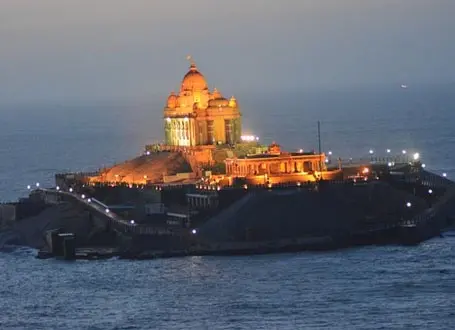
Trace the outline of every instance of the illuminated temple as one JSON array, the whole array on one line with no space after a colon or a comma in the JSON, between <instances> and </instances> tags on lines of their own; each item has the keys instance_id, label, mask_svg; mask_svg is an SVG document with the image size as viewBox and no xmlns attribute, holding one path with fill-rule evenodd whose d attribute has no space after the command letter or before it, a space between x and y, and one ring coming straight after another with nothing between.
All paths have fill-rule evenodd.
<instances>
[{"instance_id":1,"label":"illuminated temple","mask_svg":"<svg viewBox=\"0 0 455 330\"><path fill-rule=\"evenodd\" d=\"M171 92L164 108L164 144L148 144L143 155L102 170L99 174L90 178L91 182L100 182L133 184L182 182L186 183L209 178L216 181L225 180L230 184L237 178L253 183L270 183L315 181L322 177L327 178L326 155L322 153L310 152L284 152L276 142L267 147L260 144L257 136L241 134L241 115L237 100L233 97L226 99L216 88L210 90L204 76L189 57L190 63L189 70L184 76L178 93Z\"/></svg>"},{"instance_id":2,"label":"illuminated temple","mask_svg":"<svg viewBox=\"0 0 455 330\"><path fill-rule=\"evenodd\" d=\"M241 116L237 102L234 96L227 100L216 88L210 91L204 76L200 73L194 62L189 58L190 62L190 69L183 78L178 95L172 91L168 98L164 111L165 144L169 146L183 146L188 147L210 145L216 144L221 145L227 144L231 145L240 142L241 134Z\"/></svg>"}]
</instances>

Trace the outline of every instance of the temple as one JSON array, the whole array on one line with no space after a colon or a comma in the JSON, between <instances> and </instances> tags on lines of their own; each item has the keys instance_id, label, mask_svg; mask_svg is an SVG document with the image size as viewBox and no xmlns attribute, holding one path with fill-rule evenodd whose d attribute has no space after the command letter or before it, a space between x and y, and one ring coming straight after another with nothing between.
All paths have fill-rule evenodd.
<instances>
[{"instance_id":1,"label":"temple","mask_svg":"<svg viewBox=\"0 0 455 330\"><path fill-rule=\"evenodd\" d=\"M314 181L322 178L323 172L327 177L326 157L324 153L306 152L302 150L298 152L288 152L282 151L280 146L274 142L268 148L267 152L259 154L240 157L227 158L225 161L226 167L226 174L232 178L245 178L249 182L259 184L274 182L273 183L287 182Z\"/></svg>"},{"instance_id":2,"label":"temple","mask_svg":"<svg viewBox=\"0 0 455 330\"><path fill-rule=\"evenodd\" d=\"M178 94L171 92L164 108L164 143L146 145L144 155L101 170L98 174L90 177L91 182L118 184L144 184L153 183L174 184L178 183L193 184L201 180L214 182L218 185L234 185L236 180L250 184L271 184L314 181L333 178L340 171L328 171L326 161L329 160L323 152L284 152L276 142L268 146L260 144L259 137L252 135L242 135L241 115L237 100L233 97L227 99L216 89L210 90L204 77L189 56L190 64L188 72L184 75Z\"/></svg>"},{"instance_id":3,"label":"temple","mask_svg":"<svg viewBox=\"0 0 455 330\"><path fill-rule=\"evenodd\" d=\"M181 85L178 95L173 92L169 95L164 111L165 144L169 146L183 146L188 147L210 145L231 145L240 142L241 134L241 116L237 101L234 97L226 100L216 88L210 91L204 76L199 71L194 62L189 56L190 63L190 67L183 79Z\"/></svg>"}]
</instances>

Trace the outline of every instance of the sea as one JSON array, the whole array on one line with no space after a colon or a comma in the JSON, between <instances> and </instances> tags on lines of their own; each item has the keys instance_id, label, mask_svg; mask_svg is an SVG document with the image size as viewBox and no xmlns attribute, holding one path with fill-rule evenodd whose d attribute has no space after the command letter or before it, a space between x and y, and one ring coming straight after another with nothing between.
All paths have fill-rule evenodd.
<instances>
[{"instance_id":1,"label":"sea","mask_svg":"<svg viewBox=\"0 0 455 330\"><path fill-rule=\"evenodd\" d=\"M340 329L452 329L455 325L455 236L448 233L416 246L373 246L332 251L233 257L190 257L145 261L106 260L69 262L35 259L36 251L29 248L10 246L0 252L0 329ZM321 122L321 143L323 152L331 151L334 158L357 158L386 155L387 148L393 155L418 153L427 170L455 179L455 85L411 85L406 88L399 86L366 87L268 93L245 93L236 96L241 108L244 134L258 136L263 143L277 142L286 150L318 150L317 121ZM96 170L141 154L145 144L162 142L164 96L145 102L88 102L0 105L0 202L14 201L28 194L27 185L53 186L55 173Z\"/></svg>"}]
</instances>

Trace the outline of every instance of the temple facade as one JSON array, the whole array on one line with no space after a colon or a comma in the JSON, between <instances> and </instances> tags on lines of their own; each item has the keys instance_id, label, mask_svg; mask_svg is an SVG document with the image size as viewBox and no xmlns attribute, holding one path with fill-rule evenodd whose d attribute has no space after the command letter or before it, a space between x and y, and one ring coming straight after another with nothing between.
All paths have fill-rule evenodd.
<instances>
[{"instance_id":1,"label":"temple facade","mask_svg":"<svg viewBox=\"0 0 455 330\"><path fill-rule=\"evenodd\" d=\"M169 95L164 111L165 144L171 146L185 146L189 147L219 144L234 144L240 142L241 132L241 115L238 105L237 100L233 97L226 99L216 88L210 91L204 76L199 71L193 61L189 57L190 63L190 67L182 81L179 93L177 94L173 92Z\"/></svg>"},{"instance_id":2,"label":"temple facade","mask_svg":"<svg viewBox=\"0 0 455 330\"><path fill-rule=\"evenodd\" d=\"M243 177L248 179L254 183L260 183L271 182L276 183L298 181L315 181L320 178L321 174L327 171L325 163L326 157L324 153L318 154L314 152L284 152L278 144L274 143L268 147L267 153L236 158L228 158L225 160L226 168L226 174L231 177Z\"/></svg>"}]
</instances>

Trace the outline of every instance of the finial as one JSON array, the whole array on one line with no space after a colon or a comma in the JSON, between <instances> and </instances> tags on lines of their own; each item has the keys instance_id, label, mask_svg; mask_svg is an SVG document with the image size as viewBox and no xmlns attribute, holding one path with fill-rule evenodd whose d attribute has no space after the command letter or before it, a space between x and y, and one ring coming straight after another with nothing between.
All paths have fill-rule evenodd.
<instances>
[{"instance_id":1,"label":"finial","mask_svg":"<svg viewBox=\"0 0 455 330\"><path fill-rule=\"evenodd\" d=\"M185 58L190 62L190 66L191 68L195 68L196 66L196 65L191 55L189 55Z\"/></svg>"}]
</instances>

